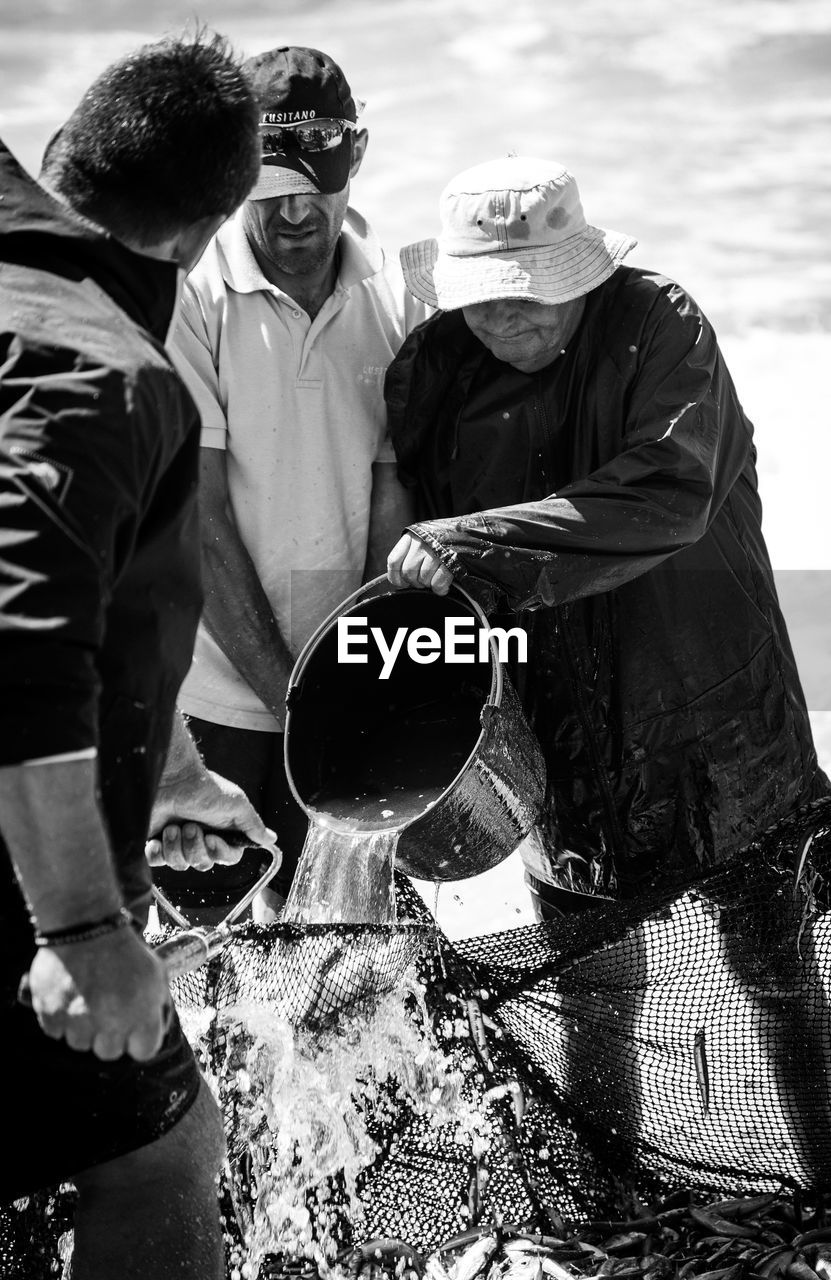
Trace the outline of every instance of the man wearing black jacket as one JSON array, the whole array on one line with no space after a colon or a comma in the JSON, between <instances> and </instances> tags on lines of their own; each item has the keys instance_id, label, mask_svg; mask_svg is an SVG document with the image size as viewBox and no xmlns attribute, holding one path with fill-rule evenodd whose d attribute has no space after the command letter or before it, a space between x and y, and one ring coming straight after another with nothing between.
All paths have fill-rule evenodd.
<instances>
[{"instance_id":1,"label":"man wearing black jacket","mask_svg":"<svg viewBox=\"0 0 831 1280\"><path fill-rule=\"evenodd\" d=\"M214 1182L223 1146L220 1118L170 1006L163 969L141 938L151 887L143 846L149 829L175 817L243 828L256 843L270 838L241 793L206 771L174 710L177 692L190 660L201 600L195 503L199 426L196 410L164 351L180 281L218 227L244 198L258 174L257 111L247 82L220 38L202 35L144 47L100 76L50 145L38 186L0 146L0 723L0 1019L4 1045L0 1099L17 1117L5 1129L26 1135L25 1143L6 1148L0 1172L0 1198L8 1199L72 1178L78 1190L73 1273L77 1280L222 1276L224 1269ZM17 999L24 979L29 1000Z\"/></svg>"},{"instance_id":2,"label":"man wearing black jacket","mask_svg":"<svg viewBox=\"0 0 831 1280\"><path fill-rule=\"evenodd\" d=\"M808 717L762 533L752 434L710 324L692 299L671 279L621 265L634 240L587 224L574 177L554 161L514 157L477 166L453 179L441 197L441 238L406 247L401 257L410 291L441 310L407 340L386 375L389 422L402 480L413 489L419 517L389 554L390 581L446 592L453 579L529 631L529 665L515 674L547 761L548 793L540 836L523 850L538 913L584 908L592 895L633 897L652 884L669 883L732 856L774 821L830 789L814 750Z\"/></svg>"}]
</instances>

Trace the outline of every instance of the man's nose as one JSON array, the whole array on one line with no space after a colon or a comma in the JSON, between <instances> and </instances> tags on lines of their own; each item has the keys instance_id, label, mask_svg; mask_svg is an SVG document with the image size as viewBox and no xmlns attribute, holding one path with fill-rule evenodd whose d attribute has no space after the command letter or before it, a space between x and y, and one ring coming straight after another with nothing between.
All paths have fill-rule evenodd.
<instances>
[{"instance_id":1,"label":"man's nose","mask_svg":"<svg viewBox=\"0 0 831 1280\"><path fill-rule=\"evenodd\" d=\"M311 207L306 197L302 194L296 194L283 197L279 211L282 219L294 225L298 225L304 221L309 214Z\"/></svg>"},{"instance_id":2,"label":"man's nose","mask_svg":"<svg viewBox=\"0 0 831 1280\"><path fill-rule=\"evenodd\" d=\"M519 306L512 300L506 300L494 300L484 304L485 312L484 317L485 327L495 331L513 328L518 318Z\"/></svg>"}]
</instances>

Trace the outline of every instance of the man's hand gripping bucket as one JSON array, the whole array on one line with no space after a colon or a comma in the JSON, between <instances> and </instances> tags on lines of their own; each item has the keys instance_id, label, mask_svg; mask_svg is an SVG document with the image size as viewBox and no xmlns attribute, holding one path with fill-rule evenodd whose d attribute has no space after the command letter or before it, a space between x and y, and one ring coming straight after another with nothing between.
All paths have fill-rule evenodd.
<instances>
[{"instance_id":1,"label":"man's hand gripping bucket","mask_svg":"<svg viewBox=\"0 0 831 1280\"><path fill-rule=\"evenodd\" d=\"M318 824L343 832L398 830L397 866L408 874L435 881L462 879L492 868L514 851L536 821L544 797L545 769L539 745L524 717L485 614L471 596L455 584L443 598L426 590L393 588L385 578L377 578L356 592L320 625L299 656L289 683L284 741L287 777L296 799Z\"/></svg>"}]
</instances>

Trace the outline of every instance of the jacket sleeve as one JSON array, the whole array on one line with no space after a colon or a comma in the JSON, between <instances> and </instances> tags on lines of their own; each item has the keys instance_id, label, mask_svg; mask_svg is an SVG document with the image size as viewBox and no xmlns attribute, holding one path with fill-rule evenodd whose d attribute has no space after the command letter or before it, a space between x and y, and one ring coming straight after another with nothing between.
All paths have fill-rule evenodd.
<instances>
[{"instance_id":1,"label":"jacket sleeve","mask_svg":"<svg viewBox=\"0 0 831 1280\"><path fill-rule=\"evenodd\" d=\"M635 578L703 536L752 452L751 429L738 403L712 329L695 305L676 288L674 299L662 294L648 316L634 377L628 388L621 447L617 456L543 500L452 518L427 521L410 527L488 607L538 608L606 591ZM578 420L571 429L584 429Z\"/></svg>"},{"instance_id":2,"label":"jacket sleeve","mask_svg":"<svg viewBox=\"0 0 831 1280\"><path fill-rule=\"evenodd\" d=\"M7 360L0 417L0 766L97 746L100 681L97 661L105 633L107 604L118 574L135 536L139 498L136 479L137 454L142 445L131 428L133 392L122 375L87 366L75 353L67 353L63 369L54 347L44 357L28 351ZM152 423L148 422L145 444L152 451Z\"/></svg>"}]
</instances>

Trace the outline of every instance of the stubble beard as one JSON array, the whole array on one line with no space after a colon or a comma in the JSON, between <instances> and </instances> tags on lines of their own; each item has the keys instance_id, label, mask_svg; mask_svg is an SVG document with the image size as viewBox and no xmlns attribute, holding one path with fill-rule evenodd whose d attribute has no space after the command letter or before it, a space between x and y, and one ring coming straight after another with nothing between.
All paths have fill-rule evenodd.
<instances>
[{"instance_id":1,"label":"stubble beard","mask_svg":"<svg viewBox=\"0 0 831 1280\"><path fill-rule=\"evenodd\" d=\"M272 244L270 252L270 256L275 266L283 273L290 276L303 276L311 274L328 265L335 251L338 237L319 232L309 244L284 247Z\"/></svg>"}]
</instances>

